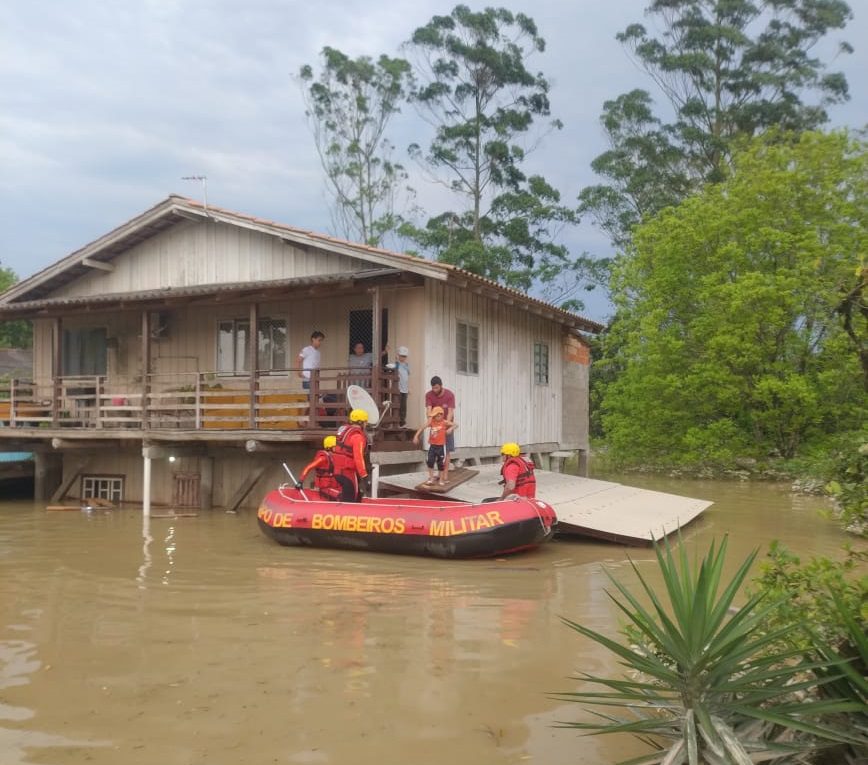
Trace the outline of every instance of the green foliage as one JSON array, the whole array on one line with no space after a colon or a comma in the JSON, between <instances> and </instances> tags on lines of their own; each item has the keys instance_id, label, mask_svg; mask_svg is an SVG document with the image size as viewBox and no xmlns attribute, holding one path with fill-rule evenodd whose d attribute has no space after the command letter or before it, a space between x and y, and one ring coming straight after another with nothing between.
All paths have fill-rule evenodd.
<instances>
[{"instance_id":1,"label":"green foliage","mask_svg":"<svg viewBox=\"0 0 868 765\"><path fill-rule=\"evenodd\" d=\"M853 434L832 454L832 468L827 490L836 502L842 522L846 529L862 536L868 536L868 427L860 433Z\"/></svg>"},{"instance_id":2,"label":"green foliage","mask_svg":"<svg viewBox=\"0 0 868 765\"><path fill-rule=\"evenodd\" d=\"M613 458L621 463L690 464L743 457L792 456L808 441L865 423L865 394L858 356L836 311L841 295L863 269L868 248L868 154L863 141L844 134L804 133L800 136L774 135L750 143L736 157L729 177L635 229L634 244L617 262L612 285L618 314L605 341L605 363L619 371L602 395L603 421Z\"/></svg>"},{"instance_id":3,"label":"green foliage","mask_svg":"<svg viewBox=\"0 0 868 765\"><path fill-rule=\"evenodd\" d=\"M0 319L0 348L28 348L32 346L32 325L30 321L24 320L5 321ZM8 289L18 281L17 275L10 268L0 267L0 294Z\"/></svg>"},{"instance_id":4,"label":"green foliage","mask_svg":"<svg viewBox=\"0 0 868 765\"><path fill-rule=\"evenodd\" d=\"M842 29L853 15L845 2L835 0L653 0L645 13L660 24L661 34L655 38L642 24L633 24L617 36L658 87L676 118L667 124L654 114L651 94L638 89L605 103L602 121L612 147L593 162L593 169L607 182L584 189L580 195L580 211L592 214L618 247L628 243L633 225L677 202L707 181L721 180L735 140L759 134L772 127L795 131L815 129L827 121L825 107L848 99L847 81L842 74L828 71L813 49L830 31ZM840 43L839 52L852 52L849 44ZM815 103L806 103L802 98L814 96Z\"/></svg>"},{"instance_id":5,"label":"green foliage","mask_svg":"<svg viewBox=\"0 0 868 765\"><path fill-rule=\"evenodd\" d=\"M820 666L814 671L823 684L818 689L819 697L849 700L856 708L840 723L861 736L862 744L852 743L847 752L835 751L825 760L830 763L855 762L857 756L868 756L868 608L868 577L865 573L868 552L847 548L845 557L839 561L823 557L815 557L804 563L779 543L773 541L766 560L762 563L760 576L754 581L751 589L781 604L771 615L765 629L782 630L781 651L791 648L818 654ZM786 630L787 625L808 624L809 630Z\"/></svg>"},{"instance_id":6,"label":"green foliage","mask_svg":"<svg viewBox=\"0 0 868 765\"><path fill-rule=\"evenodd\" d=\"M528 70L529 57L546 49L532 18L497 7L475 12L460 4L446 16L437 16L414 32L408 45L417 63L417 84L412 97L423 118L434 128L434 136L427 150L414 143L409 151L443 185L451 190L459 202L453 209L431 217L423 227L407 225L401 231L421 249L440 259L514 287L526 289L538 278L552 287L549 299L577 307L580 288L600 282L594 263L584 255L575 259L557 239L563 227L577 223L575 211L562 203L560 193L540 176L525 173L528 145L539 140L538 129L560 129L561 122L550 119L549 84L544 75Z\"/></svg>"},{"instance_id":7,"label":"green foliage","mask_svg":"<svg viewBox=\"0 0 868 765\"><path fill-rule=\"evenodd\" d=\"M375 61L365 56L352 59L335 48L325 47L322 52L322 67L317 77L310 65L302 66L299 76L316 145L335 204L334 212L337 223L347 237L377 246L386 234L396 229L399 223L395 208L398 198L411 191L402 187L408 177L403 167L391 159L393 147L386 137L387 127L406 97L412 78L409 64L405 60L382 55Z\"/></svg>"},{"instance_id":8,"label":"green foliage","mask_svg":"<svg viewBox=\"0 0 868 765\"><path fill-rule=\"evenodd\" d=\"M794 624L810 624L814 633L830 644L839 646L848 640L849 630L843 614L852 614L868 631L868 577L865 573L865 564L868 560L868 552L847 548L844 558L839 561L822 556L814 557L803 564L799 557L775 540L760 567L760 574L751 584L751 591L779 603L779 607L768 616L767 629L775 630ZM791 631L783 635L785 642L792 647L805 648L811 645L810 636L802 631ZM841 601L842 609L835 607L835 601Z\"/></svg>"},{"instance_id":9,"label":"green foliage","mask_svg":"<svg viewBox=\"0 0 868 765\"><path fill-rule=\"evenodd\" d=\"M576 622L564 620L571 629L613 651L627 671L627 677L614 679L585 675L580 678L601 690L558 694L558 698L589 705L600 719L594 722L572 722L566 726L597 733L632 732L657 747L657 751L630 761L634 763L737 765L770 761L793 761L823 741L858 743L858 738L823 721L828 716L858 711L858 704L833 698L821 699L804 696L816 690L818 682L811 672L817 665L797 659L801 651L779 647L785 634L793 630L793 623L771 629L766 627L778 604L762 594L755 594L737 609L733 605L757 553L747 557L728 581L723 576L727 544L726 537L718 548L714 542L698 564L690 562L682 543L676 553L668 543L655 548L663 586L657 587L632 565L644 598L640 599L610 574L617 595L608 594L627 620L633 645L625 646Z\"/></svg>"}]
</instances>

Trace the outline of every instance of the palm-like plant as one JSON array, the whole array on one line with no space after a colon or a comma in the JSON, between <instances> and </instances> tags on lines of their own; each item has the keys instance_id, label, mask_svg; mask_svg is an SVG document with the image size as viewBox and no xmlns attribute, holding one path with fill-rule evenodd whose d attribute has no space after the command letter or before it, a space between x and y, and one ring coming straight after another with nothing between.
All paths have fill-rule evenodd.
<instances>
[{"instance_id":1,"label":"palm-like plant","mask_svg":"<svg viewBox=\"0 0 868 765\"><path fill-rule=\"evenodd\" d=\"M676 555L668 542L655 547L666 593L659 593L630 561L651 608L647 608L626 586L608 574L620 597L607 593L628 620L629 648L568 618L563 621L571 628L616 653L630 676L616 680L585 675L580 678L603 690L555 694L557 698L584 703L594 709L598 722L570 722L562 725L598 733L631 731L653 746L654 751L629 761L630 765L749 765L766 761L804 762L808 751L831 742L854 742L853 735L822 722L827 716L856 710L854 702L831 698L817 699L810 695L817 685L841 676L834 672L819 680L813 671L825 663L804 660L801 649L782 649L780 639L792 626L767 631L763 626L776 603L765 603L762 594L753 596L739 609L732 606L757 553L753 551L726 584L722 579L727 543L726 537L719 547L713 542L698 566L691 564L682 543Z\"/></svg>"},{"instance_id":2,"label":"palm-like plant","mask_svg":"<svg viewBox=\"0 0 868 765\"><path fill-rule=\"evenodd\" d=\"M848 605L837 592L830 595L837 616L846 631L834 646L814 634L814 648L827 666L817 669L817 675L829 681L822 690L822 695L842 699L850 699L859 709L846 717L850 731L861 738L861 744L852 744L841 750L841 760L853 765L868 763L868 677L868 639L862 621L854 617Z\"/></svg>"}]
</instances>

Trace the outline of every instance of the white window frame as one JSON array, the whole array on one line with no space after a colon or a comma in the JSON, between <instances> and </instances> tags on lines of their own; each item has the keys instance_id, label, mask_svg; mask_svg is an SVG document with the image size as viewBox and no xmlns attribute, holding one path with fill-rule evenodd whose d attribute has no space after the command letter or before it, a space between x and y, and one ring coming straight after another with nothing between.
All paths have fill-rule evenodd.
<instances>
[{"instance_id":1,"label":"white window frame","mask_svg":"<svg viewBox=\"0 0 868 765\"><path fill-rule=\"evenodd\" d=\"M480 369L480 328L478 324L458 320L456 324L456 369L458 373L463 374L478 376ZM464 356L462 361L462 351Z\"/></svg>"},{"instance_id":2,"label":"white window frame","mask_svg":"<svg viewBox=\"0 0 868 765\"><path fill-rule=\"evenodd\" d=\"M215 358L215 368L218 375L226 377L247 375L249 371L247 367L250 336L249 318L236 318L232 319L218 319L217 324ZM288 357L288 323L285 318L269 317L261 317L256 335L259 372L285 371ZM232 324L232 369L227 368L221 369L221 354L220 350L221 334L224 326ZM282 324L283 328L283 338L284 346L283 350L284 364L279 367L274 367L273 327ZM262 347L263 331L266 325L269 329L272 345L269 352L271 357L266 364L262 363ZM241 327L246 330L247 336L244 349L239 359L239 339L238 334Z\"/></svg>"},{"instance_id":3,"label":"white window frame","mask_svg":"<svg viewBox=\"0 0 868 765\"><path fill-rule=\"evenodd\" d=\"M551 377L551 366L550 362L551 358L550 347L548 343L539 341L534 343L533 350L533 375L535 385L549 385ZM542 379L542 358L543 354L545 358L545 364L544 371L545 379Z\"/></svg>"},{"instance_id":4,"label":"white window frame","mask_svg":"<svg viewBox=\"0 0 868 765\"><path fill-rule=\"evenodd\" d=\"M124 501L125 477L116 475L83 475L81 479L81 499L102 499L118 503Z\"/></svg>"}]
</instances>

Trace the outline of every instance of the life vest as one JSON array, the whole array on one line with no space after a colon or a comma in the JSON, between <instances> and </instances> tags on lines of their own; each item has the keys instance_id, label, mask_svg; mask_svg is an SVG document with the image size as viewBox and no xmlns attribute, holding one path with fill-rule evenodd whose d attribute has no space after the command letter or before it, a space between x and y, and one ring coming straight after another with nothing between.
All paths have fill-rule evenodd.
<instances>
[{"instance_id":1,"label":"life vest","mask_svg":"<svg viewBox=\"0 0 868 765\"><path fill-rule=\"evenodd\" d=\"M501 473L504 483L506 479L505 475L507 466L514 465L520 467L516 479L515 493L521 496L529 498L535 498L536 482L534 472L534 466L532 462L520 456L516 457L508 457L502 466Z\"/></svg>"},{"instance_id":2,"label":"life vest","mask_svg":"<svg viewBox=\"0 0 868 765\"><path fill-rule=\"evenodd\" d=\"M320 493L330 499L337 499L341 493L341 487L335 477L335 464L332 453L327 450L323 449L317 452L316 457L325 456L328 464L326 468L317 467L314 471L314 484Z\"/></svg>"},{"instance_id":3,"label":"life vest","mask_svg":"<svg viewBox=\"0 0 868 765\"><path fill-rule=\"evenodd\" d=\"M345 424L339 428L336 435L337 441L333 451L335 469L338 474L345 475L355 483L357 482L357 474L352 443L356 435L361 436L365 442L364 457L366 468L370 474L369 461L369 447L364 429L354 424Z\"/></svg>"}]
</instances>

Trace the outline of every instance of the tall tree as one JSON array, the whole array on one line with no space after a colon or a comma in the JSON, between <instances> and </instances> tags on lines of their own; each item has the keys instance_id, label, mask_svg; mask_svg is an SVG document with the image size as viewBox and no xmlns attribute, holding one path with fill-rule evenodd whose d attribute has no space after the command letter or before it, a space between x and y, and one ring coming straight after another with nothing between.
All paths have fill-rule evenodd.
<instances>
[{"instance_id":1,"label":"tall tree","mask_svg":"<svg viewBox=\"0 0 868 765\"><path fill-rule=\"evenodd\" d=\"M412 79L410 66L407 61L382 55L375 61L365 56L353 59L335 48L325 47L322 52L322 66L317 76L310 65L302 66L299 76L306 105L306 112L334 203L333 212L336 226L348 238L374 245L380 244L384 235L397 228L396 208L403 193L408 192L406 185L407 175L402 165L392 160L393 147L386 136L387 128L405 98Z\"/></svg>"},{"instance_id":2,"label":"tall tree","mask_svg":"<svg viewBox=\"0 0 868 765\"><path fill-rule=\"evenodd\" d=\"M487 8L479 13L459 4L447 16L437 16L414 32L407 46L417 63L417 86L411 95L421 115L435 130L428 149L412 144L410 153L427 167L437 181L451 190L458 200L454 208L431 218L423 229L404 229L424 248L443 260L518 287L528 288L535 278L549 278L576 263L558 240L561 229L576 222L574 211L562 203L559 192L541 176L524 171L528 152L547 131L562 127L560 121L551 119L548 80L528 68L531 55L545 51L545 43L531 17L502 8Z\"/></svg>"},{"instance_id":3,"label":"tall tree","mask_svg":"<svg viewBox=\"0 0 868 765\"><path fill-rule=\"evenodd\" d=\"M613 276L617 315L608 340L618 350L609 363L619 363L621 372L603 393L603 422L614 453L627 461L726 461L738 456L794 455L806 439L859 427L868 413L858 352L838 312L842 299L865 268L868 243L868 143L839 133L806 132L799 137L775 133L758 140L735 157L729 177L636 227L629 252L620 257ZM868 338L868 321L864 315L850 324L863 348Z\"/></svg>"},{"instance_id":4,"label":"tall tree","mask_svg":"<svg viewBox=\"0 0 868 765\"><path fill-rule=\"evenodd\" d=\"M591 164L606 183L586 188L580 194L580 211L592 214L618 247L628 241L632 225L678 200L707 181L721 180L734 140L763 132L772 126L790 130L811 130L827 121L826 107L848 98L847 82L842 73L829 72L813 49L830 31L842 29L853 15L843 0L654 0L645 11L663 30L657 37L642 24L632 24L617 37L656 84L675 117L668 123L655 116L650 93L639 89L604 104L602 122L611 146ZM841 42L840 51L851 52L849 44Z\"/></svg>"}]
</instances>

